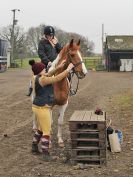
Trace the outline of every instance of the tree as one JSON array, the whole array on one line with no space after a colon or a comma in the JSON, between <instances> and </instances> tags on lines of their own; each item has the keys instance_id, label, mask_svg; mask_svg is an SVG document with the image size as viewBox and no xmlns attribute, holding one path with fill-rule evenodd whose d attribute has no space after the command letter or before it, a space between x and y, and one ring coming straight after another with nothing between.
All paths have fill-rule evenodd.
<instances>
[{"instance_id":1,"label":"tree","mask_svg":"<svg viewBox=\"0 0 133 177\"><path fill-rule=\"evenodd\" d=\"M56 27L54 27L56 32L56 36L58 40L61 44L63 46L67 43L69 42L68 36L67 32L64 31Z\"/></svg>"},{"instance_id":2,"label":"tree","mask_svg":"<svg viewBox=\"0 0 133 177\"><path fill-rule=\"evenodd\" d=\"M15 25L14 32L14 59L28 57L38 56L38 45L39 41L42 37L44 28L46 25L42 24L40 26L34 27L29 28L27 32L24 32L22 27L18 26ZM82 35L75 33L69 33L60 29L61 28L54 27L56 32L56 36L61 44L63 46L67 43L73 38L75 41L80 39L81 41L81 52L83 56L90 56L93 52L94 45L93 41L88 41L90 40L86 37ZM0 29L0 37L8 41L11 47L11 39L12 25L9 26L5 27L4 27Z\"/></svg>"},{"instance_id":3,"label":"tree","mask_svg":"<svg viewBox=\"0 0 133 177\"><path fill-rule=\"evenodd\" d=\"M78 42L79 38L81 42L81 51L83 56L90 56L92 53L94 48L94 44L93 41L89 41L89 39L88 38L76 33L69 32L69 33L64 31L60 29L55 27L56 31L56 35L59 41L62 45L64 45L70 41L72 39L73 39Z\"/></svg>"},{"instance_id":4,"label":"tree","mask_svg":"<svg viewBox=\"0 0 133 177\"><path fill-rule=\"evenodd\" d=\"M23 30L24 29L19 26L15 26L14 31L14 51L13 49L14 53L14 59L15 59L19 58L19 54L21 51L21 53L23 52L26 51L23 49L24 47L25 45L25 35L23 31ZM9 26L5 27L4 27L0 29L0 38L4 39L8 41L11 47L11 37L12 29L12 25ZM22 52L22 49L24 50Z\"/></svg>"},{"instance_id":5,"label":"tree","mask_svg":"<svg viewBox=\"0 0 133 177\"><path fill-rule=\"evenodd\" d=\"M54 27L56 32L56 36L58 40L61 44L63 46L67 43L73 38L73 39L78 40L80 39L81 41L81 51L83 56L88 56L92 53L94 46L93 42L88 40L88 38L83 36L79 34L73 33L69 33L60 29L55 26ZM38 47L38 45L39 41L43 35L43 33L44 27L47 25L42 24L37 27L31 27L26 34L27 48L28 46L29 55L33 56L37 56L38 52L37 53Z\"/></svg>"},{"instance_id":6,"label":"tree","mask_svg":"<svg viewBox=\"0 0 133 177\"><path fill-rule=\"evenodd\" d=\"M37 56L38 46L39 40L41 39L43 32L44 26L46 25L40 25L37 27L33 27L29 28L28 32L26 34L27 47L29 51L29 54L32 56Z\"/></svg>"},{"instance_id":7,"label":"tree","mask_svg":"<svg viewBox=\"0 0 133 177\"><path fill-rule=\"evenodd\" d=\"M68 38L70 41L73 37L74 40L79 40L80 38L80 48L81 52L84 57L87 56L88 56L93 52L94 44L93 42L88 40L88 38L79 34L75 33L68 33Z\"/></svg>"}]
</instances>

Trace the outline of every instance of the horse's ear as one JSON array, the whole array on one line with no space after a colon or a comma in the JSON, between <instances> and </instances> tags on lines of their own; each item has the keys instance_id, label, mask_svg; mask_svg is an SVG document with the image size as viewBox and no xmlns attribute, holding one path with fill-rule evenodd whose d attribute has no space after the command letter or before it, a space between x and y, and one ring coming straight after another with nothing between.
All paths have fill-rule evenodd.
<instances>
[{"instance_id":1,"label":"horse's ear","mask_svg":"<svg viewBox=\"0 0 133 177\"><path fill-rule=\"evenodd\" d=\"M70 49L73 45L73 40L74 42L73 38L70 42Z\"/></svg>"},{"instance_id":2,"label":"horse's ear","mask_svg":"<svg viewBox=\"0 0 133 177\"><path fill-rule=\"evenodd\" d=\"M79 41L77 43L78 46L80 46L80 38Z\"/></svg>"}]
</instances>

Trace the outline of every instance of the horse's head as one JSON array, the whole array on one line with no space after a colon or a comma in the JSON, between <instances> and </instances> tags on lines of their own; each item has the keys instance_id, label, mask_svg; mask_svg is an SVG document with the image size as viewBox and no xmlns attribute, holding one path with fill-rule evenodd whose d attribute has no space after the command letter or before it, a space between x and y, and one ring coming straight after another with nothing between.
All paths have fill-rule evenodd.
<instances>
[{"instance_id":1,"label":"horse's head","mask_svg":"<svg viewBox=\"0 0 133 177\"><path fill-rule=\"evenodd\" d=\"M67 51L66 49L67 56L66 58L68 65L70 62L73 63L74 66L73 71L77 76L79 79L80 79L84 78L87 73L87 70L84 63L81 55L79 50L80 48L80 40L76 43L74 43L73 38L70 43L67 45Z\"/></svg>"}]
</instances>

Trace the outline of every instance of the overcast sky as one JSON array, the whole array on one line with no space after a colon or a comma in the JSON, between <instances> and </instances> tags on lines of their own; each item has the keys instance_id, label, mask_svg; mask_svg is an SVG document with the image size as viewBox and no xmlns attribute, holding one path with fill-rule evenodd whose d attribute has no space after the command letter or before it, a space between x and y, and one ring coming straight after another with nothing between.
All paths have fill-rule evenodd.
<instances>
[{"instance_id":1,"label":"overcast sky","mask_svg":"<svg viewBox=\"0 0 133 177\"><path fill-rule=\"evenodd\" d=\"M74 32L86 36L95 43L95 52L101 52L102 50L101 48L102 44L101 40L102 32L102 22L104 25L104 33L111 35L133 35L133 0L0 0L0 27L6 26L12 23L12 18L13 14L11 10L14 9L20 9L21 11L16 13L16 19L19 19L18 24L26 29L32 26L37 26L41 24L52 25L56 26L68 32Z\"/></svg>"}]
</instances>

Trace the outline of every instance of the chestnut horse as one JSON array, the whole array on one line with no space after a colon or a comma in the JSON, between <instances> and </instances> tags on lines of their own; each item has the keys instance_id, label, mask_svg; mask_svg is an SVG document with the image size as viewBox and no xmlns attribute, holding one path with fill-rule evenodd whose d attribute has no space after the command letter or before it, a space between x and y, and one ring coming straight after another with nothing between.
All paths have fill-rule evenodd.
<instances>
[{"instance_id":1,"label":"chestnut horse","mask_svg":"<svg viewBox=\"0 0 133 177\"><path fill-rule=\"evenodd\" d=\"M52 64L51 68L49 69L51 70L59 64L64 60L66 61L64 68L60 69L56 74L57 75L65 70L69 64L69 63L73 63L74 66L73 71L77 76L80 79L84 78L87 73L87 70L84 63L83 64L83 60L79 51L80 47L80 39L76 44L72 39L70 43L64 46L63 48L57 57ZM64 115L66 109L68 104L68 99L69 95L70 85L68 80L67 77L60 81L61 82L54 83L54 96L55 102L54 104L59 106L59 110L58 125L58 133L57 135L58 139L58 143L60 147L64 147L64 145L62 137L62 127Z\"/></svg>"},{"instance_id":2,"label":"chestnut horse","mask_svg":"<svg viewBox=\"0 0 133 177\"><path fill-rule=\"evenodd\" d=\"M57 57L52 64L52 65L49 70L52 70L57 66L64 60L66 61L64 66L65 67L61 69L55 74L57 75L65 70L69 64L69 63L73 63L74 66L73 71L77 76L80 79L84 78L87 73L87 70L84 63L83 64L83 60L79 51L80 47L80 41L79 39L78 43L74 43L73 38L70 43L64 46ZM55 102L54 100L54 105L58 105L59 107L58 127L58 133L57 135L58 139L58 143L60 147L64 147L64 143L62 137L62 129L64 114L68 104L68 99L69 95L70 85L67 77L60 81L61 82L54 83L54 96ZM36 120L34 115L33 125L33 129L37 128L36 124Z\"/></svg>"}]
</instances>

